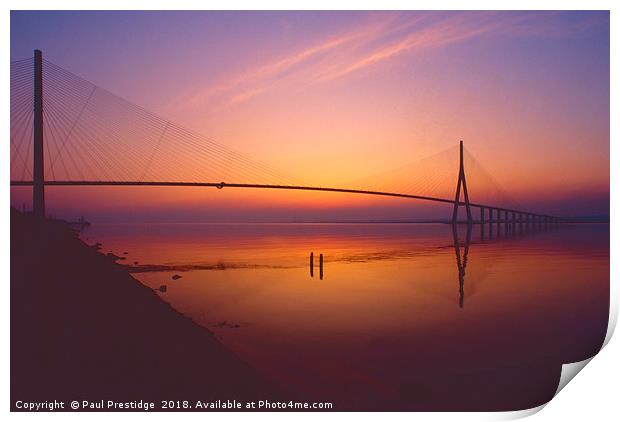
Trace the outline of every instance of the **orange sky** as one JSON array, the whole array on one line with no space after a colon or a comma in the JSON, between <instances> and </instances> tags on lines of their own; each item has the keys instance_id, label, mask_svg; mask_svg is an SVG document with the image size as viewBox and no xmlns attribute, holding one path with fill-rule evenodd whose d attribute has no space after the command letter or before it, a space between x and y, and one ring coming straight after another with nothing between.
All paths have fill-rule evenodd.
<instances>
[{"instance_id":1,"label":"orange sky","mask_svg":"<svg viewBox=\"0 0 620 422\"><path fill-rule=\"evenodd\" d=\"M424 170L439 175L432 188L422 182L420 168L400 178L393 187L401 190L410 178L409 190L451 195L456 183L457 143L461 138L481 168L471 167L471 191L492 199L498 185L516 202L548 212L564 211L569 198L582 198L577 209L586 214L608 214L609 180L609 21L607 12L256 12L12 12L12 60L30 56L33 48L42 48L47 59L174 122L215 139L219 143L267 164L296 179L315 185L346 185L422 161ZM61 213L92 212L113 207L117 215L141 208L169 213L170 204L184 204L192 209L208 208L214 203L231 210L241 201L248 210L271 206L289 210L373 207L395 207L386 216L414 213L405 205L340 195L301 193L258 194L246 191L220 194L180 190L106 191L105 195L53 194L49 206ZM171 165L187 178L199 177L208 165L190 147L180 152L169 132L163 134L157 154L149 163L152 177L164 176L164 166ZM143 148L145 153L135 159L122 151L116 159L139 176L158 136L128 139L127 148ZM421 206L419 216L443 213L443 208ZM13 205L27 201L27 193L13 189ZM29 31L34 21L47 13L45 24L37 31ZM228 169L209 177L243 177ZM434 162L422 159L450 148ZM68 169L68 178L79 178Z\"/></svg>"}]
</instances>

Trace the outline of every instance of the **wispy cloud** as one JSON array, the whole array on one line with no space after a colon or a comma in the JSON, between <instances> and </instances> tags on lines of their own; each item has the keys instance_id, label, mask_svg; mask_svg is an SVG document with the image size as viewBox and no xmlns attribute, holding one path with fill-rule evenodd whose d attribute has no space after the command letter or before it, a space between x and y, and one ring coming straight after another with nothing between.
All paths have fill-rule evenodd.
<instances>
[{"instance_id":1,"label":"wispy cloud","mask_svg":"<svg viewBox=\"0 0 620 422\"><path fill-rule=\"evenodd\" d=\"M259 94L265 91L269 87L265 86L261 86L263 87L259 87L246 90L234 95L228 101L228 105L232 105L246 101Z\"/></svg>"},{"instance_id":2,"label":"wispy cloud","mask_svg":"<svg viewBox=\"0 0 620 422\"><path fill-rule=\"evenodd\" d=\"M343 36L337 37L295 53L290 56L281 59L258 68L252 72L242 75L215 87L209 94L214 94L219 92L232 91L236 89L241 89L241 91L235 94L228 100L228 104L231 105L245 101L265 91L272 84L271 80L280 76L296 66L320 54L328 52L355 39L356 34L348 34ZM250 86L253 84L258 86Z\"/></svg>"},{"instance_id":3,"label":"wispy cloud","mask_svg":"<svg viewBox=\"0 0 620 422\"><path fill-rule=\"evenodd\" d=\"M464 41L478 35L490 32L499 26L493 21L483 21L476 18L474 22L461 14L448 19L428 25L403 36L395 41L381 46L357 58L349 64L341 66L324 75L321 80L329 80L339 78L362 69L413 51L431 48Z\"/></svg>"},{"instance_id":4,"label":"wispy cloud","mask_svg":"<svg viewBox=\"0 0 620 422\"><path fill-rule=\"evenodd\" d=\"M217 98L218 103L231 106L245 102L274 88L288 84L299 86L323 83L346 77L367 68L375 67L384 62L425 50L434 49L487 36L565 36L588 29L597 23L598 17L561 23L560 25L550 25L547 20L559 12L482 12L444 13L423 12L419 13L396 13L384 14L362 26L303 47L284 56L257 66L252 69L233 76L186 99L184 103L193 105Z\"/></svg>"},{"instance_id":5,"label":"wispy cloud","mask_svg":"<svg viewBox=\"0 0 620 422\"><path fill-rule=\"evenodd\" d=\"M328 52L357 38L361 35L353 33L335 37L326 41L297 52L273 62L263 65L252 71L235 77L213 88L209 93L212 94L219 92L228 91L244 87L252 83L265 84L265 82L284 73L299 64L303 62L311 59L319 54ZM231 99L231 103L239 102L243 99L248 99L265 90L267 87L250 87L243 92L235 94Z\"/></svg>"},{"instance_id":6,"label":"wispy cloud","mask_svg":"<svg viewBox=\"0 0 620 422\"><path fill-rule=\"evenodd\" d=\"M186 104L193 105L218 97L226 104L231 105L246 101L263 92L278 82L291 76L297 68L321 57L326 56L338 50L345 51L353 45L358 45L369 41L385 32L388 26L394 23L396 16L389 15L381 19L371 22L363 28L357 28L337 34L293 52L285 56L258 66L251 70L242 72L234 75L214 86L209 87L185 100Z\"/></svg>"}]
</instances>

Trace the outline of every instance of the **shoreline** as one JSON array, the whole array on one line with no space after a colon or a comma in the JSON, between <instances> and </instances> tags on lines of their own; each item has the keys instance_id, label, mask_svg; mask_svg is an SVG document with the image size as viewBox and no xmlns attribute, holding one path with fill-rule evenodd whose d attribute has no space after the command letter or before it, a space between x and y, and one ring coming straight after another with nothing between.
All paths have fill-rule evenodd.
<instances>
[{"instance_id":1,"label":"shoreline","mask_svg":"<svg viewBox=\"0 0 620 422\"><path fill-rule=\"evenodd\" d=\"M283 399L276 386L258 373L219 342L212 332L176 311L152 290L131 276L126 270L93 247L86 245L66 223L50 220L38 221L11 208L11 381L11 409L16 411L15 401L96 400L199 400L203 401L228 400L242 401Z\"/></svg>"}]
</instances>

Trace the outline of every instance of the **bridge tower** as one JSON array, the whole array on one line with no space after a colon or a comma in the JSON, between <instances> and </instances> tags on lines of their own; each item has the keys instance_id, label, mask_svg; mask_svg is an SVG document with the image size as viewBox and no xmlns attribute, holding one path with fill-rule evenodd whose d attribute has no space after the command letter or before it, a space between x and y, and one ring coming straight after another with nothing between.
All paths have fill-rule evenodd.
<instances>
[{"instance_id":1,"label":"bridge tower","mask_svg":"<svg viewBox=\"0 0 620 422\"><path fill-rule=\"evenodd\" d=\"M42 52L39 50L34 50L34 107L33 130L33 213L36 218L45 218L44 172L43 126L43 95L42 60Z\"/></svg>"},{"instance_id":2,"label":"bridge tower","mask_svg":"<svg viewBox=\"0 0 620 422\"><path fill-rule=\"evenodd\" d=\"M455 197L452 221L453 225L457 223L458 215L458 210L460 205L461 187L462 187L467 216L467 223L471 225L473 221L471 211L468 193L464 168L464 157L463 142L461 139L460 144L460 157L459 174L457 184L457 188Z\"/></svg>"}]
</instances>

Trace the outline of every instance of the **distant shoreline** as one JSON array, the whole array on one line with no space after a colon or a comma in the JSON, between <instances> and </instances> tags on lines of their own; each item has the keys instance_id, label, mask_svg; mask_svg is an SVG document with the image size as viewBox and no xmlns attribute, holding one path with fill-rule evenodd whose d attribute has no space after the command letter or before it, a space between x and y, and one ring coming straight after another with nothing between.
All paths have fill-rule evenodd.
<instances>
[{"instance_id":1,"label":"distant shoreline","mask_svg":"<svg viewBox=\"0 0 620 422\"><path fill-rule=\"evenodd\" d=\"M221 221L125 221L101 221L99 222L95 220L94 223L103 225L112 224L126 225L133 224L159 224L163 225L168 224L172 225L177 224L198 224L231 225L294 225L298 224L311 225L329 224L338 225L353 225L358 224L362 225L369 224L383 225L396 224L437 224L448 225L453 223L449 220L418 220L414 221L406 220L381 221L373 220L345 221L335 221L331 220L319 221ZM594 218L586 217L582 218L578 217L576 218L568 218L561 224L610 224L610 217ZM473 224L480 225L479 221L475 220ZM459 221L458 224L466 224L466 221ZM497 225L497 222L492 223Z\"/></svg>"},{"instance_id":2,"label":"distant shoreline","mask_svg":"<svg viewBox=\"0 0 620 422\"><path fill-rule=\"evenodd\" d=\"M230 224L309 224L413 224L452 224L452 218L404 219L393 219L389 220L373 219L313 220L304 219L296 220L241 220L217 221L217 219L210 221L196 221L182 219L175 221L141 220L137 221L131 220L99 220L86 216L76 216L72 219L65 216L56 216L48 214L48 219L61 221L67 223L77 225L81 223L112 224L219 224L223 225ZM557 217L564 224L610 224L610 216L598 216L583 216ZM473 224L480 224L480 220L474 214ZM457 224L465 224L468 222L464 219L460 219ZM32 214L28 211L21 211L20 214L27 215ZM484 224L489 224L488 219ZM499 221L493 221L494 225ZM499 223L504 224L501 220Z\"/></svg>"}]
</instances>

